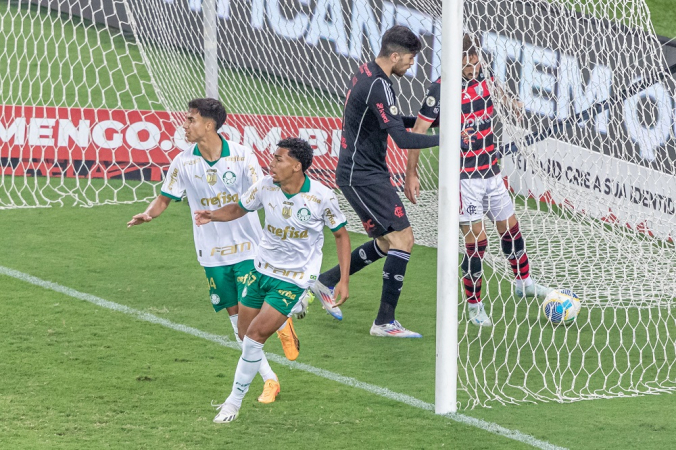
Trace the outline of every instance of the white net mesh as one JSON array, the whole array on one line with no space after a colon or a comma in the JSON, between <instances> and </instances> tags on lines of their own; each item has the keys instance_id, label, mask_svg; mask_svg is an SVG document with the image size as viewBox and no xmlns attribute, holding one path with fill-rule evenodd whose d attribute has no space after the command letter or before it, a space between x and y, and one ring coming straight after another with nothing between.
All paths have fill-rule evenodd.
<instances>
[{"instance_id":1,"label":"white net mesh","mask_svg":"<svg viewBox=\"0 0 676 450\"><path fill-rule=\"evenodd\" d=\"M675 325L672 310L676 253L670 238L676 234L675 204L674 86L643 1L465 1L466 30L481 39L483 68L526 106L523 121L498 102L494 128L499 147L506 146L501 168L514 195L534 277L542 284L573 289L582 299L583 311L573 326L554 328L544 320L538 300L518 299L511 292L512 271L500 249L500 237L488 225L489 245L484 267L483 297L495 326L481 330L467 324L464 302L460 305L460 400L463 407L535 401L565 401L662 391L674 388ZM0 1L0 61L10 68L1 76L0 163L0 208L47 206L67 202L88 205L153 198L169 161L184 144L177 129L189 99L204 96L205 62L201 0L31 1ZM254 147L265 166L278 139L287 135L305 136L317 149L313 176L332 184L339 146L343 97L352 74L379 49L382 32L394 24L404 24L420 34L425 44L412 73L394 82L402 112L416 114L428 85L440 75L441 1L217 0L218 42L206 45L219 56L218 91L230 114L224 133L231 139ZM436 246L438 150L423 150L420 165L422 191L418 206L405 203L419 244ZM394 180L401 185L406 153L391 146L389 161ZM360 231L356 216L351 216L352 231Z\"/></svg>"}]
</instances>

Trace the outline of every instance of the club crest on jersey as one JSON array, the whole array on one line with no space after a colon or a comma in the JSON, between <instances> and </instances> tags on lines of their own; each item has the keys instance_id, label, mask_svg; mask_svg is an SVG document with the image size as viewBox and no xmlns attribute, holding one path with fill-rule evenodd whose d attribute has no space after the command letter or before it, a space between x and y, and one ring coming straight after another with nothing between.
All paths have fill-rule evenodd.
<instances>
[{"instance_id":1,"label":"club crest on jersey","mask_svg":"<svg viewBox=\"0 0 676 450\"><path fill-rule=\"evenodd\" d=\"M398 113L398 109L396 105L391 105L389 109L391 115L397 115Z\"/></svg>"},{"instance_id":2,"label":"club crest on jersey","mask_svg":"<svg viewBox=\"0 0 676 450\"><path fill-rule=\"evenodd\" d=\"M216 184L218 177L216 169L208 169L206 175L206 179L207 183L211 186L213 186Z\"/></svg>"},{"instance_id":3,"label":"club crest on jersey","mask_svg":"<svg viewBox=\"0 0 676 450\"><path fill-rule=\"evenodd\" d=\"M216 304L220 303L220 296L216 294L212 294L210 298L213 305L218 305Z\"/></svg>"},{"instance_id":4,"label":"club crest on jersey","mask_svg":"<svg viewBox=\"0 0 676 450\"><path fill-rule=\"evenodd\" d=\"M426 105L429 107L434 107L436 103L436 100L434 96L428 96L426 100Z\"/></svg>"},{"instance_id":5,"label":"club crest on jersey","mask_svg":"<svg viewBox=\"0 0 676 450\"><path fill-rule=\"evenodd\" d=\"M305 222L309 220L311 216L310 210L307 208L301 208L297 213L297 217L300 221Z\"/></svg>"},{"instance_id":6,"label":"club crest on jersey","mask_svg":"<svg viewBox=\"0 0 676 450\"><path fill-rule=\"evenodd\" d=\"M226 171L223 175L222 178L224 183L228 186L233 184L236 182L237 178L234 172L230 171Z\"/></svg>"}]
</instances>

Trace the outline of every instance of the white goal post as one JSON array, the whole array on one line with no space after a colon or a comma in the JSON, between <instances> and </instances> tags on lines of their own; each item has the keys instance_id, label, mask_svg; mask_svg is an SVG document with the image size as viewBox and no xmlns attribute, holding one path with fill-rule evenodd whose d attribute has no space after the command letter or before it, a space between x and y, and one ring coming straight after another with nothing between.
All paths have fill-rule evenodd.
<instances>
[{"instance_id":1,"label":"white goal post","mask_svg":"<svg viewBox=\"0 0 676 450\"><path fill-rule=\"evenodd\" d=\"M401 112L416 115L429 85L444 74L441 149L422 150L419 171L422 191L417 206L404 201L418 244L439 247L438 292L447 301L438 303L438 379L449 379L452 364L457 361L457 389L437 390L437 413L482 406L552 401L561 402L667 392L676 389L676 315L674 308L676 257L676 86L644 1L596 0L360 0L5 0L0 1L0 65L7 68L0 76L0 209L77 205L85 206L142 201L155 197L172 157L186 147L179 128L189 99L206 95L218 97L230 112L222 132L227 138L253 147L265 167L277 140L294 134L310 141L316 150L312 175L335 187L334 173L340 148L342 104L351 75L378 52L383 31L396 24L406 25L420 35L424 46L410 72L394 81ZM488 247L484 259L482 297L494 326L480 330L468 323L463 293L458 291L456 194L457 110L460 78L457 41L463 32L479 40L481 64L492 81L525 105L522 118L497 97L492 117L502 176L514 200L534 279L553 288L570 288L581 297L583 311L571 327L554 327L544 318L539 301L514 297L512 271L502 252L500 237L487 219ZM402 188L407 154L391 144L388 159L394 184ZM442 22L462 17L449 34L442 32ZM350 231L362 231L358 218L350 216ZM415 280L408 280L401 301L415 289ZM456 350L458 357L442 362L442 354Z\"/></svg>"}]
</instances>

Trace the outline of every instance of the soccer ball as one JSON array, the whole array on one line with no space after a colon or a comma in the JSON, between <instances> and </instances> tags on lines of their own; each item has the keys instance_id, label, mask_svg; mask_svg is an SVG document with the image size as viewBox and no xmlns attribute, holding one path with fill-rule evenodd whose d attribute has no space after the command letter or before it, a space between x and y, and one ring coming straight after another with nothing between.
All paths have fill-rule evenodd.
<instances>
[{"instance_id":1,"label":"soccer ball","mask_svg":"<svg viewBox=\"0 0 676 450\"><path fill-rule=\"evenodd\" d=\"M548 294L543 303L542 308L545 316L552 324L557 325L562 323L566 325L572 324L576 319L581 309L581 304L578 296L569 289L562 289L558 290L554 290Z\"/></svg>"}]
</instances>

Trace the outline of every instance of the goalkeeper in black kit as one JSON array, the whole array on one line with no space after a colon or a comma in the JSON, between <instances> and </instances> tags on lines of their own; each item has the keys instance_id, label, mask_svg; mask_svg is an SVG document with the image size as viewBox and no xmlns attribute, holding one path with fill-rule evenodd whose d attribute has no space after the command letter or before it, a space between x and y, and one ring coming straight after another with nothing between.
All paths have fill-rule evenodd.
<instances>
[{"instance_id":1,"label":"goalkeeper in black kit","mask_svg":"<svg viewBox=\"0 0 676 450\"><path fill-rule=\"evenodd\" d=\"M371 335L378 336L408 338L421 338L421 334L406 329L394 318L414 240L413 232L401 200L390 179L390 174L386 163L388 136L402 149L418 149L438 146L440 137L414 134L405 130L415 124L416 118L400 115L390 76L402 77L415 62L415 57L422 47L420 39L408 27L396 26L384 32L380 52L375 60L362 65L352 78L345 102L340 153L336 173L336 180L345 197L359 217L368 235L374 239L357 248L351 253L350 275L381 258L385 258L380 308L370 331ZM329 314L340 320L343 314L335 305L330 287L340 280L340 270L337 266L320 275L312 290Z\"/></svg>"}]
</instances>

